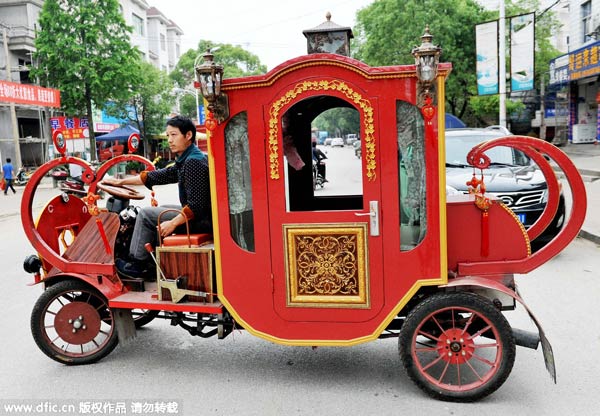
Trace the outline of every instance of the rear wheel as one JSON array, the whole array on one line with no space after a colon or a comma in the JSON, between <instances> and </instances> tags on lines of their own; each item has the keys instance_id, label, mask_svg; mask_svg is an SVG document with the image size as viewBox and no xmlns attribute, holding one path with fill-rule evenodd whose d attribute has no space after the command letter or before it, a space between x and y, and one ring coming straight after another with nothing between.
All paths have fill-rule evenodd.
<instances>
[{"instance_id":1,"label":"rear wheel","mask_svg":"<svg viewBox=\"0 0 600 416\"><path fill-rule=\"evenodd\" d=\"M104 296L93 287L81 281L75 280L67 280L48 287L42 294L34 306L31 317L31 328L34 340L40 349L49 357L56 361L69 365L86 364L96 362L110 353L116 346L118 341L113 314Z\"/></svg>"},{"instance_id":2,"label":"rear wheel","mask_svg":"<svg viewBox=\"0 0 600 416\"><path fill-rule=\"evenodd\" d=\"M474 401L492 393L502 385L512 370L515 357L515 345L510 326L500 311L487 299L471 293L457 292L437 294L425 299L409 313L400 331L399 344L400 355L404 366L410 378L422 389L434 398L451 401Z\"/></svg>"},{"instance_id":3,"label":"rear wheel","mask_svg":"<svg viewBox=\"0 0 600 416\"><path fill-rule=\"evenodd\" d=\"M155 319L158 315L160 311L156 310L138 309L132 309L132 315L136 328L140 328L146 325Z\"/></svg>"}]
</instances>

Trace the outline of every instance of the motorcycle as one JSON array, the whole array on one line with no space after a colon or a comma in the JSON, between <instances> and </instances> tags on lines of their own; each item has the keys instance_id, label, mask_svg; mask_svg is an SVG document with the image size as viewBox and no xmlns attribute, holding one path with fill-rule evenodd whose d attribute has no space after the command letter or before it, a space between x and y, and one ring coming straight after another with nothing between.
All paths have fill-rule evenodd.
<instances>
[{"instance_id":1,"label":"motorcycle","mask_svg":"<svg viewBox=\"0 0 600 416\"><path fill-rule=\"evenodd\" d=\"M14 180L14 184L19 186L23 186L27 184L29 180L29 176L25 171L24 167L20 167L16 175Z\"/></svg>"},{"instance_id":2,"label":"motorcycle","mask_svg":"<svg viewBox=\"0 0 600 416\"><path fill-rule=\"evenodd\" d=\"M325 183L328 182L325 177L325 161L323 160L318 161L318 162L313 159L313 190L318 189L316 187L323 188Z\"/></svg>"},{"instance_id":3,"label":"motorcycle","mask_svg":"<svg viewBox=\"0 0 600 416\"><path fill-rule=\"evenodd\" d=\"M65 193L82 197L87 195L87 191L84 186L84 182L79 178L74 178L69 176L65 180L61 181L60 190Z\"/></svg>"},{"instance_id":4,"label":"motorcycle","mask_svg":"<svg viewBox=\"0 0 600 416\"><path fill-rule=\"evenodd\" d=\"M69 173L67 168L63 166L59 166L57 167L51 171L50 176L52 177L53 183L53 187L55 188L59 186L64 181L69 177Z\"/></svg>"}]
</instances>

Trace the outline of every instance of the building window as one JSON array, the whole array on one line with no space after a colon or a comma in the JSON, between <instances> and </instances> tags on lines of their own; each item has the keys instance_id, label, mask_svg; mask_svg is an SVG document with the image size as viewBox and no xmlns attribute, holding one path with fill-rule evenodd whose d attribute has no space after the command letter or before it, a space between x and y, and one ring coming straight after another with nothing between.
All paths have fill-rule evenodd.
<instances>
[{"instance_id":1,"label":"building window","mask_svg":"<svg viewBox=\"0 0 600 416\"><path fill-rule=\"evenodd\" d=\"M142 36L144 36L145 31L144 30L144 22L143 18L140 17L133 13L132 12L133 33Z\"/></svg>"},{"instance_id":2,"label":"building window","mask_svg":"<svg viewBox=\"0 0 600 416\"><path fill-rule=\"evenodd\" d=\"M160 38L161 48L162 51L166 51L166 38L164 34L160 34Z\"/></svg>"},{"instance_id":3,"label":"building window","mask_svg":"<svg viewBox=\"0 0 600 416\"><path fill-rule=\"evenodd\" d=\"M581 13L582 25L581 23L582 31L582 42L584 43L588 41L592 40L592 33L593 29L592 27L591 4L591 0L581 4Z\"/></svg>"},{"instance_id":4,"label":"building window","mask_svg":"<svg viewBox=\"0 0 600 416\"><path fill-rule=\"evenodd\" d=\"M29 76L30 72L31 62L23 59L18 59L19 77L20 83L25 84L30 84L33 82L32 81Z\"/></svg>"},{"instance_id":5,"label":"building window","mask_svg":"<svg viewBox=\"0 0 600 416\"><path fill-rule=\"evenodd\" d=\"M180 49L180 45L178 44L176 44L176 58L179 58L181 56Z\"/></svg>"}]
</instances>

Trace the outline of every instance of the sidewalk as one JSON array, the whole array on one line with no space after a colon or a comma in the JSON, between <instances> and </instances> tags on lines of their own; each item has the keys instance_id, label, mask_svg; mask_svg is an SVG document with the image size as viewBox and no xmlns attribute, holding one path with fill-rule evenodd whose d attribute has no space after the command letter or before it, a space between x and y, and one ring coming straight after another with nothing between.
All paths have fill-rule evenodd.
<instances>
[{"instance_id":1,"label":"sidewalk","mask_svg":"<svg viewBox=\"0 0 600 416\"><path fill-rule=\"evenodd\" d=\"M600 144L568 144L560 148L568 155L575 165L582 176L585 182L587 197L587 206L586 217L579 236L600 245L600 217L597 212L600 208Z\"/></svg>"}]
</instances>

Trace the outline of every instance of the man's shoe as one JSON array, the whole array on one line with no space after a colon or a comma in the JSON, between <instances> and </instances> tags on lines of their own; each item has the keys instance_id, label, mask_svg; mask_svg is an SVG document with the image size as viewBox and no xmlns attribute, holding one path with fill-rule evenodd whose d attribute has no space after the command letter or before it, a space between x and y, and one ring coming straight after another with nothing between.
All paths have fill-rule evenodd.
<instances>
[{"instance_id":1,"label":"man's shoe","mask_svg":"<svg viewBox=\"0 0 600 416\"><path fill-rule=\"evenodd\" d=\"M127 261L123 259L116 259L115 264L118 272L122 275L128 278L138 279L153 280L156 278L156 270L145 263L136 261Z\"/></svg>"}]
</instances>

